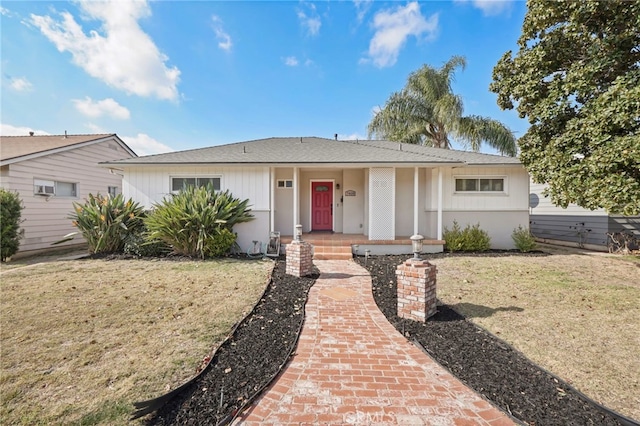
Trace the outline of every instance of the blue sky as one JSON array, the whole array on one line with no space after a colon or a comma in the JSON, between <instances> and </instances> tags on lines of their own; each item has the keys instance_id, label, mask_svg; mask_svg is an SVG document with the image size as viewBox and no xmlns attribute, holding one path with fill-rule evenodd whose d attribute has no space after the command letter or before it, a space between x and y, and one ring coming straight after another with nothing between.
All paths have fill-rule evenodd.
<instances>
[{"instance_id":1,"label":"blue sky","mask_svg":"<svg viewBox=\"0 0 640 426\"><path fill-rule=\"evenodd\" d=\"M507 50L515 50L526 8L524 1L474 0L408 2L390 1L125 1L106 2L72 1L1 1L1 134L6 135L49 134L116 133L140 155L195 148L276 136L314 136L332 138L337 133L341 139L367 138L366 128L377 107L383 106L390 94L402 88L409 74L426 63L437 68L454 55L463 55L468 60L466 70L457 72L453 90L464 98L465 113L487 116L503 121L519 138L529 127L514 111L500 111L494 94L488 90L494 65Z\"/></svg>"}]
</instances>

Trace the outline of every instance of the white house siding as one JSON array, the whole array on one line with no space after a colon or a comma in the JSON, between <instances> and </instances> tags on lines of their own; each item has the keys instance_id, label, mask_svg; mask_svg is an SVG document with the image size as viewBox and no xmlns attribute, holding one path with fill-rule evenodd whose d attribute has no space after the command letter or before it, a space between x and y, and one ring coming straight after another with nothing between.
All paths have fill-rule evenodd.
<instances>
[{"instance_id":1,"label":"white house siding","mask_svg":"<svg viewBox=\"0 0 640 426\"><path fill-rule=\"evenodd\" d=\"M528 227L529 221L528 205L529 201L529 175L523 167L463 167L461 168L443 168L443 227L451 228L454 220L463 228L468 225L480 224L481 229L487 231L491 238L493 248L500 249L509 249L514 247L511 237L514 228L519 226ZM503 177L505 181L505 192L500 194L482 193L455 193L455 177ZM427 222L432 226L437 222L437 200L438 168L433 168L429 178L426 199Z\"/></svg>"},{"instance_id":2,"label":"white house siding","mask_svg":"<svg viewBox=\"0 0 640 426\"><path fill-rule=\"evenodd\" d=\"M77 238L71 241L55 246L51 244L62 239L64 235L76 231L68 217L73 211L72 202L82 202L90 194L107 194L109 185L122 188L121 176L112 174L108 170L98 166L98 162L128 158L130 154L114 141L106 141L82 147L9 164L2 180L2 187L18 192L23 202L24 208L22 215L21 231L23 235L20 245L20 253L35 250L48 249L81 243L82 239ZM76 183L77 197L46 197L34 195L34 179Z\"/></svg>"},{"instance_id":3,"label":"white house siding","mask_svg":"<svg viewBox=\"0 0 640 426\"><path fill-rule=\"evenodd\" d=\"M277 180L293 180L293 168L275 168L276 188L274 189L275 199L275 215L274 230L279 232L283 235L293 235L294 224L293 215L293 194L294 188L277 188Z\"/></svg>"},{"instance_id":4,"label":"white house siding","mask_svg":"<svg viewBox=\"0 0 640 426\"><path fill-rule=\"evenodd\" d=\"M300 220L303 227L303 232L308 232L311 228L311 180L325 180L334 182L334 208L333 212L334 218L333 232L343 233L343 207L340 201L340 194L342 193L343 175L342 169L330 170L308 170L302 169L300 173ZM337 183L341 184L341 190L335 189Z\"/></svg>"},{"instance_id":5,"label":"white house siding","mask_svg":"<svg viewBox=\"0 0 640 426\"><path fill-rule=\"evenodd\" d=\"M257 219L246 224L237 225L234 229L238 234L238 243L244 251L252 245L252 240L268 241L270 222L270 176L268 167L219 167L202 165L204 166L157 166L147 167L135 166L126 168L123 183L123 194L128 198L132 198L146 208L151 208L154 204L159 202L171 192L171 177L210 176L221 176L221 190L230 190L234 197L250 200L252 212Z\"/></svg>"},{"instance_id":6,"label":"white house siding","mask_svg":"<svg viewBox=\"0 0 640 426\"><path fill-rule=\"evenodd\" d=\"M429 169L419 168L418 191L419 196L418 201L418 205L414 207L414 168L396 168L396 174L395 224L395 229L396 237L408 237L414 234L414 208L418 208L418 232L425 236L430 238L436 236L435 225L432 228L427 221L427 215L424 208L426 200L427 177L431 174L425 172Z\"/></svg>"},{"instance_id":7,"label":"white house siding","mask_svg":"<svg viewBox=\"0 0 640 426\"><path fill-rule=\"evenodd\" d=\"M343 181L340 192L338 191L343 198L343 232L346 234L363 234L365 229L365 220L364 216L365 212L366 197L365 188L365 171L362 169L345 169L343 172ZM346 191L355 191L355 195L351 196L345 196Z\"/></svg>"}]
</instances>

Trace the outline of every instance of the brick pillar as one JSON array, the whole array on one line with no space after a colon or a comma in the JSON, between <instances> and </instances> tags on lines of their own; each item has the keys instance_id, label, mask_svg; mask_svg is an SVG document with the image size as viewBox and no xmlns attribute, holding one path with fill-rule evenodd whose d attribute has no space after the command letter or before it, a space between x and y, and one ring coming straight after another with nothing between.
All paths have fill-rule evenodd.
<instances>
[{"instance_id":1,"label":"brick pillar","mask_svg":"<svg viewBox=\"0 0 640 426\"><path fill-rule=\"evenodd\" d=\"M428 318L436 313L436 266L431 264L425 260L409 259L397 267L396 273L397 277L397 309L399 317L411 319L417 321L424 322Z\"/></svg>"},{"instance_id":2,"label":"brick pillar","mask_svg":"<svg viewBox=\"0 0 640 426\"><path fill-rule=\"evenodd\" d=\"M286 274L293 275L299 277L307 276L312 274L312 269L313 265L312 260L312 245L303 241L294 241L286 245Z\"/></svg>"}]
</instances>

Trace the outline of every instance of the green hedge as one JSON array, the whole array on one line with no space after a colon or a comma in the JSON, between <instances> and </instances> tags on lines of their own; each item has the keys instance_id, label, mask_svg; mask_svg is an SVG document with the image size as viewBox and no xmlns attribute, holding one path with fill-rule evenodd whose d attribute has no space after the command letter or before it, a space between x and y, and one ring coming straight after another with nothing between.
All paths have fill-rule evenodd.
<instances>
[{"instance_id":1,"label":"green hedge","mask_svg":"<svg viewBox=\"0 0 640 426\"><path fill-rule=\"evenodd\" d=\"M17 193L8 191L0 187L0 210L1 232L0 247L1 257L1 261L4 262L18 251L20 241L19 226L21 222L21 215L23 207L22 203Z\"/></svg>"}]
</instances>

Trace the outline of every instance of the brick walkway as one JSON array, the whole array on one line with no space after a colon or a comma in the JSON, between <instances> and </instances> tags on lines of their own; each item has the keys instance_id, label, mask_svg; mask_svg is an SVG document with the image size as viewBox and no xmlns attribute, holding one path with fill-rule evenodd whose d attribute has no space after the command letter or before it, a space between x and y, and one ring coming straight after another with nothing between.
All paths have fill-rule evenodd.
<instances>
[{"instance_id":1,"label":"brick walkway","mask_svg":"<svg viewBox=\"0 0 640 426\"><path fill-rule=\"evenodd\" d=\"M296 354L281 375L265 394L235 422L244 425L319 424L343 424L464 425L514 425L513 421L459 381L397 332L378 309L371 293L371 281L368 272L352 261L313 261L322 273L310 291L306 311L306 317Z\"/></svg>"}]
</instances>

